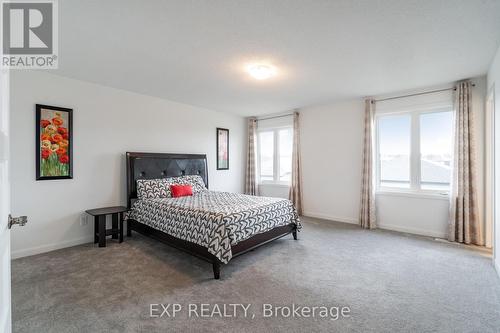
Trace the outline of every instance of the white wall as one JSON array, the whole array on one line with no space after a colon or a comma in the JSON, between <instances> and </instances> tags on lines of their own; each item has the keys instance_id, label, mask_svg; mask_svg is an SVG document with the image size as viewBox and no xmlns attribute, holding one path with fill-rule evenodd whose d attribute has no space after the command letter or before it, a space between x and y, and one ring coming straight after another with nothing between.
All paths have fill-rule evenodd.
<instances>
[{"instance_id":1,"label":"white wall","mask_svg":"<svg viewBox=\"0 0 500 333\"><path fill-rule=\"evenodd\" d=\"M14 71L11 78L11 145L12 215L29 215L29 223L24 227L17 227L12 230L12 257L24 256L91 241L93 229L93 223L82 226L80 222L83 211L91 208L126 204L125 151L132 151L198 153L206 153L208 157L210 189L243 192L243 182L246 128L244 119L240 117L93 84L35 71ZM74 144L74 176L73 180L35 181L35 103L73 108ZM215 171L216 127L230 128L230 170Z\"/></svg>"},{"instance_id":2,"label":"white wall","mask_svg":"<svg viewBox=\"0 0 500 333\"><path fill-rule=\"evenodd\" d=\"M360 187L361 182L363 123L364 104L362 99L301 109L301 154L303 166L303 175L304 215L351 223L358 223ZM448 213L448 197L439 197L390 194L377 194L377 206L378 224L382 228L437 237L446 237ZM485 77L473 79L476 86L473 93L474 108L476 119L476 124L478 151L479 199L482 215L484 185L484 165L483 161L484 153L484 111ZM433 89L437 87L431 87L427 89L405 92L409 94ZM429 102L433 99L432 95L427 95Z\"/></svg>"},{"instance_id":3,"label":"white wall","mask_svg":"<svg viewBox=\"0 0 500 333\"><path fill-rule=\"evenodd\" d=\"M495 113L494 117L495 123L494 137L495 141L494 145L495 153L495 166L494 170L495 176L495 183L494 187L495 195L495 212L494 243L493 245L494 249L494 261L497 271L500 276L500 251L498 248L500 245L500 48L499 48L489 70L487 78L487 83L488 91L494 88L495 100Z\"/></svg>"},{"instance_id":4,"label":"white wall","mask_svg":"<svg viewBox=\"0 0 500 333\"><path fill-rule=\"evenodd\" d=\"M447 196L441 198L434 196L425 196L383 193L385 194L378 194L376 198L377 210L377 223L379 228L441 238L447 238L447 227L449 208L449 200Z\"/></svg>"},{"instance_id":5,"label":"white wall","mask_svg":"<svg viewBox=\"0 0 500 333\"><path fill-rule=\"evenodd\" d=\"M258 187L258 194L261 196L271 197L284 198L288 199L289 195L289 186L287 185L275 184L259 184Z\"/></svg>"},{"instance_id":6,"label":"white wall","mask_svg":"<svg viewBox=\"0 0 500 333\"><path fill-rule=\"evenodd\" d=\"M304 215L350 223L357 223L358 219L361 176L363 131L363 101L355 100L328 105L309 107L300 110L301 149L301 155L303 170L303 187Z\"/></svg>"}]
</instances>

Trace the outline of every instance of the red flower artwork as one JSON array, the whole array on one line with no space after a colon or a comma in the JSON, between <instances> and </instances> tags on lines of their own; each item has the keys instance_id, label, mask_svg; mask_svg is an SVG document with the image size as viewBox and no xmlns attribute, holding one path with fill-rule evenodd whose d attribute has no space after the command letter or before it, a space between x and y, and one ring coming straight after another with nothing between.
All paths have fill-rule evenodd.
<instances>
[{"instance_id":1,"label":"red flower artwork","mask_svg":"<svg viewBox=\"0 0 500 333\"><path fill-rule=\"evenodd\" d=\"M65 164L69 163L69 159L68 155L63 155L59 157L59 162Z\"/></svg>"},{"instance_id":2,"label":"red flower artwork","mask_svg":"<svg viewBox=\"0 0 500 333\"><path fill-rule=\"evenodd\" d=\"M67 176L70 174L70 138L68 116L61 112L56 111L42 110L40 124L40 174L42 177Z\"/></svg>"},{"instance_id":3,"label":"red flower artwork","mask_svg":"<svg viewBox=\"0 0 500 333\"><path fill-rule=\"evenodd\" d=\"M43 149L41 155L44 160L48 159L51 154L51 151L47 149Z\"/></svg>"}]
</instances>

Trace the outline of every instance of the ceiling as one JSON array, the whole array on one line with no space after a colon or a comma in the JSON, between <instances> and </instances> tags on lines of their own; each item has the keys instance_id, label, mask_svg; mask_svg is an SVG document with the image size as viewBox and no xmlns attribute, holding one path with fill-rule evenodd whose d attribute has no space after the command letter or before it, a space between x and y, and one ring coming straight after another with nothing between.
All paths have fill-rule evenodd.
<instances>
[{"instance_id":1,"label":"ceiling","mask_svg":"<svg viewBox=\"0 0 500 333\"><path fill-rule=\"evenodd\" d=\"M150 0L146 1L130 0L59 0L59 68L56 74L202 107L246 116L280 112L309 105L331 102L336 100L388 93L446 83L456 80L485 74L500 43L500 0L345 0L341 1L303 0L184 0L172 1ZM244 70L247 63L256 61L271 62L279 71L274 78L264 81L253 80Z\"/></svg>"}]
</instances>

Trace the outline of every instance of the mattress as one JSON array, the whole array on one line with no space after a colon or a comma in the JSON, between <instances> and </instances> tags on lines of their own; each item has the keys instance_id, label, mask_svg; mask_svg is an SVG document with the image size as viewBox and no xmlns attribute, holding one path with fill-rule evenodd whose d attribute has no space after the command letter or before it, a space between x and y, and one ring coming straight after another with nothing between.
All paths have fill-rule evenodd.
<instances>
[{"instance_id":1,"label":"mattress","mask_svg":"<svg viewBox=\"0 0 500 333\"><path fill-rule=\"evenodd\" d=\"M177 198L143 199L135 201L127 215L127 219L132 219L180 239L195 243L205 248L223 263L227 263L232 257L231 246L236 244L257 234L265 232L277 227L293 223L300 229L300 221L292 202L286 199L254 196L226 192L208 191L208 190L194 195Z\"/></svg>"}]
</instances>

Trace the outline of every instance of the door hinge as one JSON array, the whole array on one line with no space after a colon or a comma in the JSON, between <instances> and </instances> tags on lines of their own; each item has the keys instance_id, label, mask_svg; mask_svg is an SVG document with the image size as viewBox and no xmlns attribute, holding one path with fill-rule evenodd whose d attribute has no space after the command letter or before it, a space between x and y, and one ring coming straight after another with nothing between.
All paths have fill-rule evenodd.
<instances>
[{"instance_id":1,"label":"door hinge","mask_svg":"<svg viewBox=\"0 0 500 333\"><path fill-rule=\"evenodd\" d=\"M26 224L28 219L27 216L12 217L9 213L8 220L8 227L10 230L12 226L16 224L23 226Z\"/></svg>"}]
</instances>

